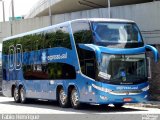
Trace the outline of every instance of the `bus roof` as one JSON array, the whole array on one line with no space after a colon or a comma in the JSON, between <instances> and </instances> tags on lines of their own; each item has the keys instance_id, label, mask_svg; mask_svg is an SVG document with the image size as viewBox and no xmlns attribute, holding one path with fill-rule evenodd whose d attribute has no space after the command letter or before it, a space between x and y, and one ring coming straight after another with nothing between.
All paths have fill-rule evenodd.
<instances>
[{"instance_id":1,"label":"bus roof","mask_svg":"<svg viewBox=\"0 0 160 120\"><path fill-rule=\"evenodd\" d=\"M134 21L123 19L116 19L102 18L85 18L83 19L76 19L71 21L71 22L82 21L82 20L86 21L97 22L128 22L126 23L130 22L133 22L134 24Z\"/></svg>"},{"instance_id":2,"label":"bus roof","mask_svg":"<svg viewBox=\"0 0 160 120\"><path fill-rule=\"evenodd\" d=\"M115 19L101 18L85 18L81 19L77 19L61 23L50 26L49 26L42 28L34 30L27 32L26 32L12 36L8 37L3 39L3 41L5 41L19 37L22 37L26 35L29 35L40 32L51 29L58 26L67 24L78 21L83 21L98 22L123 22L130 23L134 23L134 21L123 19Z\"/></svg>"}]
</instances>

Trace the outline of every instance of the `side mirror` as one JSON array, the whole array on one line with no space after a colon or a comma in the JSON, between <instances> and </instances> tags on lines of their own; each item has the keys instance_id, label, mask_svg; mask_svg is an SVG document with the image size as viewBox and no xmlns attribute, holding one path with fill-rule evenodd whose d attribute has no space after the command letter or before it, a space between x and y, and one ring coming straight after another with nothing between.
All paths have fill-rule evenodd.
<instances>
[{"instance_id":1,"label":"side mirror","mask_svg":"<svg viewBox=\"0 0 160 120\"><path fill-rule=\"evenodd\" d=\"M158 50L154 47L150 45L145 45L146 52L147 51L152 51L152 52L154 55L154 61L157 62L158 62L159 57L158 52Z\"/></svg>"}]
</instances>

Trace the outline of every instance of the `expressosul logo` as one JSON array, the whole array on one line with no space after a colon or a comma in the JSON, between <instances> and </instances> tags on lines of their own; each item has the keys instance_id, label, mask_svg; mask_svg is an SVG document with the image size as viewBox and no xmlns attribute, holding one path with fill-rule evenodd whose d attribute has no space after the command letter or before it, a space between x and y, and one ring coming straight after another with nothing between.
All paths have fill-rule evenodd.
<instances>
[{"instance_id":1,"label":"expressosul logo","mask_svg":"<svg viewBox=\"0 0 160 120\"><path fill-rule=\"evenodd\" d=\"M43 52L42 55L42 62L46 62L46 52Z\"/></svg>"},{"instance_id":2,"label":"expressosul logo","mask_svg":"<svg viewBox=\"0 0 160 120\"><path fill-rule=\"evenodd\" d=\"M54 60L63 59L67 59L67 53L63 54L53 55L47 57L47 58L49 61Z\"/></svg>"},{"instance_id":3,"label":"expressosul logo","mask_svg":"<svg viewBox=\"0 0 160 120\"><path fill-rule=\"evenodd\" d=\"M116 88L118 90L137 90L139 88L137 87L124 87L121 86Z\"/></svg>"}]
</instances>

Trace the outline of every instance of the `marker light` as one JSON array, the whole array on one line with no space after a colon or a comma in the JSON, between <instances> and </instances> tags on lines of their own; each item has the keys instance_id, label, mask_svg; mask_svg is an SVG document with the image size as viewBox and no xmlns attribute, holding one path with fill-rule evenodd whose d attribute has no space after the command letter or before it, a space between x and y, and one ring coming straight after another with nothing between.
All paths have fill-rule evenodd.
<instances>
[{"instance_id":1,"label":"marker light","mask_svg":"<svg viewBox=\"0 0 160 120\"><path fill-rule=\"evenodd\" d=\"M107 100L109 99L105 96L100 95L100 98L103 100Z\"/></svg>"},{"instance_id":2,"label":"marker light","mask_svg":"<svg viewBox=\"0 0 160 120\"><path fill-rule=\"evenodd\" d=\"M149 89L149 84L148 86L143 88L142 91L148 91Z\"/></svg>"}]
</instances>

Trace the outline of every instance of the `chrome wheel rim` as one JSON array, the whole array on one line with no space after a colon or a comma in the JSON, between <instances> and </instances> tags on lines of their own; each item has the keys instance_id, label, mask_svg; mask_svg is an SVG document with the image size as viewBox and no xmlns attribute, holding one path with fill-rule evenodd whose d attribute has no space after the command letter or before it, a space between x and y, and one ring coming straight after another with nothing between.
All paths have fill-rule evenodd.
<instances>
[{"instance_id":1,"label":"chrome wheel rim","mask_svg":"<svg viewBox=\"0 0 160 120\"><path fill-rule=\"evenodd\" d=\"M25 99L25 95L23 87L20 91L21 99L21 101L24 101Z\"/></svg>"},{"instance_id":2,"label":"chrome wheel rim","mask_svg":"<svg viewBox=\"0 0 160 120\"><path fill-rule=\"evenodd\" d=\"M18 101L19 97L18 90L19 89L15 88L14 93L14 97L15 101Z\"/></svg>"},{"instance_id":3,"label":"chrome wheel rim","mask_svg":"<svg viewBox=\"0 0 160 120\"><path fill-rule=\"evenodd\" d=\"M60 93L60 97L59 97L62 105L65 105L67 99L67 95L65 94L64 90L61 90Z\"/></svg>"},{"instance_id":4,"label":"chrome wheel rim","mask_svg":"<svg viewBox=\"0 0 160 120\"><path fill-rule=\"evenodd\" d=\"M77 91L74 90L71 97L73 105L76 106L78 105L79 99Z\"/></svg>"}]
</instances>

